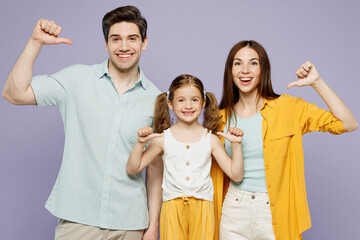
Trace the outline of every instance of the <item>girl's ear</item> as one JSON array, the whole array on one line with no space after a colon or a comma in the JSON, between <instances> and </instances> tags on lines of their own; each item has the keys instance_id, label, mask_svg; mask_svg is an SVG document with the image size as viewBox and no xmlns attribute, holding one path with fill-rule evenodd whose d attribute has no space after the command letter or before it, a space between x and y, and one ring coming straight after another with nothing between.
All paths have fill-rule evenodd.
<instances>
[{"instance_id":1,"label":"girl's ear","mask_svg":"<svg viewBox=\"0 0 360 240\"><path fill-rule=\"evenodd\" d=\"M173 111L174 109L173 110L173 106L171 102L172 101L167 100L167 104L169 108Z\"/></svg>"},{"instance_id":2,"label":"girl's ear","mask_svg":"<svg viewBox=\"0 0 360 240\"><path fill-rule=\"evenodd\" d=\"M204 99L202 107L202 109L204 109L206 104L206 99Z\"/></svg>"}]
</instances>

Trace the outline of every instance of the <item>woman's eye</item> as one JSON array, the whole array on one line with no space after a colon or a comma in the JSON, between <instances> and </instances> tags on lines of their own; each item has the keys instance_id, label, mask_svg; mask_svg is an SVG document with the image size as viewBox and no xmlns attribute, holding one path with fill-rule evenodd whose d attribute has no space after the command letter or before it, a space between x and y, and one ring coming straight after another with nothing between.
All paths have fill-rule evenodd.
<instances>
[{"instance_id":1,"label":"woman's eye","mask_svg":"<svg viewBox=\"0 0 360 240\"><path fill-rule=\"evenodd\" d=\"M251 65L255 66L259 64L256 62L251 62Z\"/></svg>"},{"instance_id":2,"label":"woman's eye","mask_svg":"<svg viewBox=\"0 0 360 240\"><path fill-rule=\"evenodd\" d=\"M240 65L240 62L235 62L234 65Z\"/></svg>"}]
</instances>

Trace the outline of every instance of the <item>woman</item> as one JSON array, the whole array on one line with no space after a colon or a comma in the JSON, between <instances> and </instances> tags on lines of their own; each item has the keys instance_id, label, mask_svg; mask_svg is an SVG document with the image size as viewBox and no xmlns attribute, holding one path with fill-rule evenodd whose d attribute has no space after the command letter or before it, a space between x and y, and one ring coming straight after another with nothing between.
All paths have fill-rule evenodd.
<instances>
[{"instance_id":1,"label":"woman","mask_svg":"<svg viewBox=\"0 0 360 240\"><path fill-rule=\"evenodd\" d=\"M304 63L296 72L299 81L289 83L288 88L295 86L312 86L325 101L331 112L322 109L299 98L292 97L288 95L278 95L273 91L271 81L270 63L265 49L258 43L254 41L241 41L231 49L226 62L224 77L223 95L220 106L225 129L234 126L238 126L244 130L243 144L244 164L244 179L239 183L233 182L229 183L214 162L212 172L215 191L214 200L216 217L219 218L221 212L220 235L221 240L232 239L278 239L290 240L302 239L301 233L311 227L310 215L307 203L304 176L302 137L304 133L315 131L329 132L335 134L352 131L358 127L358 123L348 108L319 75L314 65L309 62ZM221 210L223 196L227 193ZM230 145L225 140L225 149Z\"/></svg>"}]
</instances>

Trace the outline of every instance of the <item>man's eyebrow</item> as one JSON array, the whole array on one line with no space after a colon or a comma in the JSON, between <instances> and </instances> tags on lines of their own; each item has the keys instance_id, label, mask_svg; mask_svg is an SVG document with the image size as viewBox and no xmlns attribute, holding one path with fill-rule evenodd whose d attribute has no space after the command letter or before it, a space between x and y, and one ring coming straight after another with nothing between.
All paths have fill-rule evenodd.
<instances>
[{"instance_id":1,"label":"man's eyebrow","mask_svg":"<svg viewBox=\"0 0 360 240\"><path fill-rule=\"evenodd\" d=\"M137 34L131 34L127 37L136 37L140 38L141 37Z\"/></svg>"},{"instance_id":2,"label":"man's eyebrow","mask_svg":"<svg viewBox=\"0 0 360 240\"><path fill-rule=\"evenodd\" d=\"M141 37L137 34L131 34L126 37L136 37L140 38ZM109 37L109 38L116 37L120 37L120 34L111 34Z\"/></svg>"}]
</instances>

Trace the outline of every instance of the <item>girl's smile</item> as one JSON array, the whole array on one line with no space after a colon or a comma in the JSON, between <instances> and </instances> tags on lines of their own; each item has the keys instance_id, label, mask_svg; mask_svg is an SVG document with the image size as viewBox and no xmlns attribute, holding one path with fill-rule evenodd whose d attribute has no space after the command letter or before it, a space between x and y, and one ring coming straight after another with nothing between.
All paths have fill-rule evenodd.
<instances>
[{"instance_id":1,"label":"girl's smile","mask_svg":"<svg viewBox=\"0 0 360 240\"><path fill-rule=\"evenodd\" d=\"M192 85L186 85L174 91L174 97L172 102L168 101L168 105L175 113L179 122L190 123L198 123L198 118L204 106L205 101L203 101L203 97L200 92L199 89Z\"/></svg>"}]
</instances>

